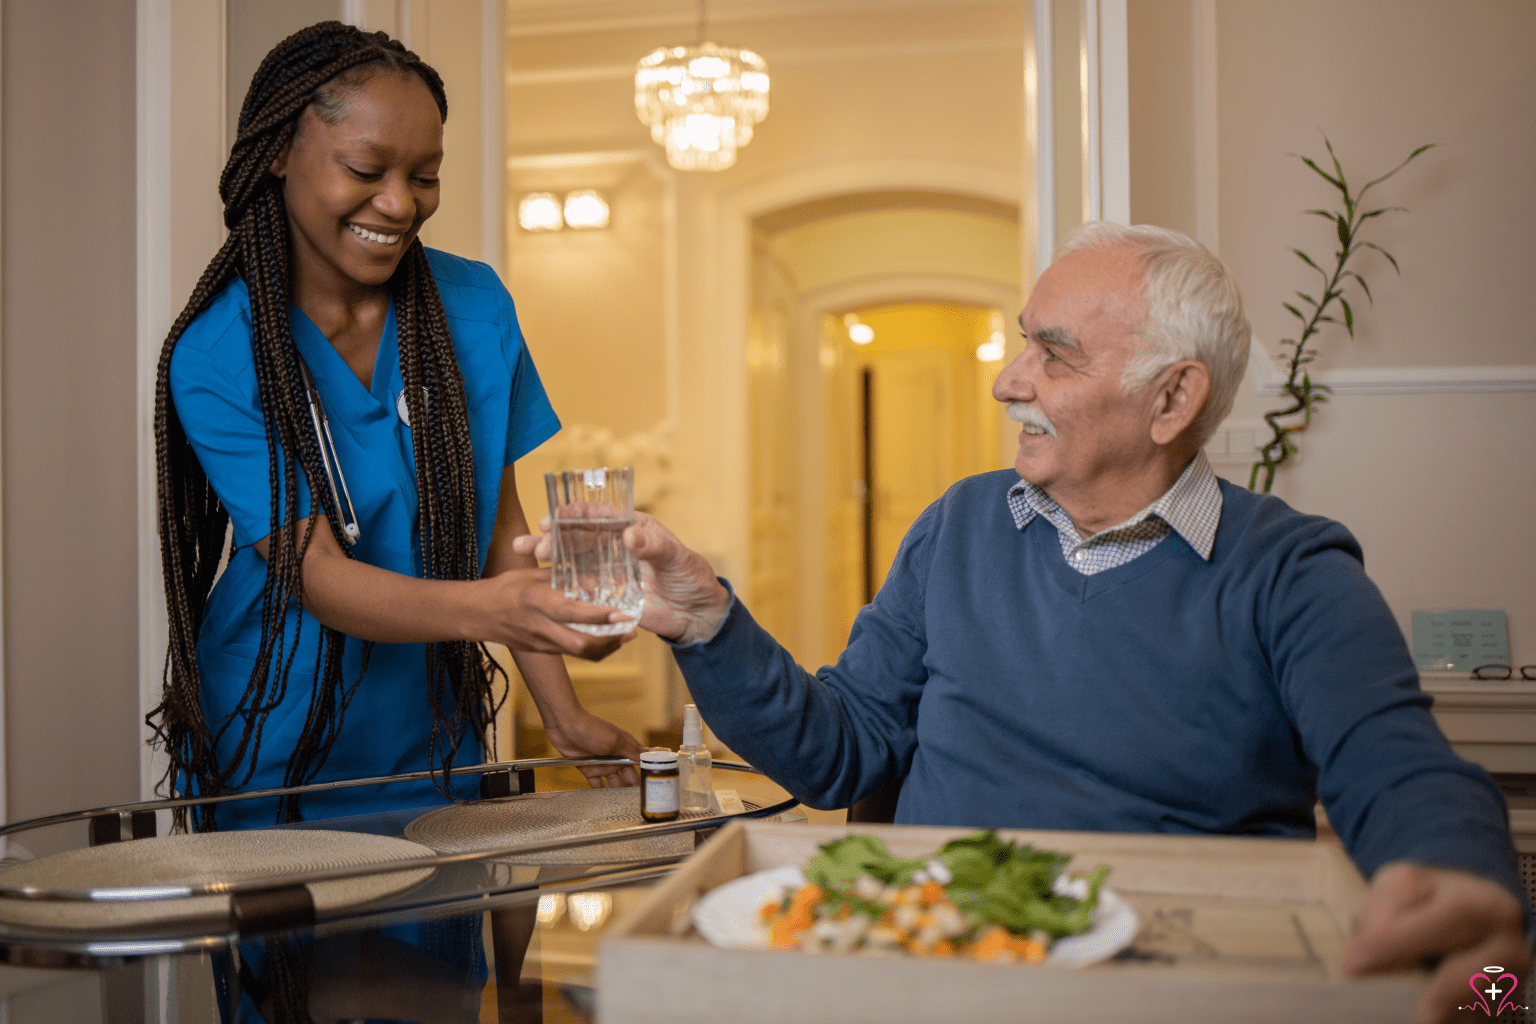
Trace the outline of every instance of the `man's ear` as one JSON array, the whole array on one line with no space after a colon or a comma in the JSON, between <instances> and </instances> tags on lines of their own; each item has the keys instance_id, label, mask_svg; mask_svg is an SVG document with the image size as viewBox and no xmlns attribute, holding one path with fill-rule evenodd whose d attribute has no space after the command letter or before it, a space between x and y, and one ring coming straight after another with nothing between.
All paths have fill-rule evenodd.
<instances>
[{"instance_id":1,"label":"man's ear","mask_svg":"<svg viewBox=\"0 0 1536 1024\"><path fill-rule=\"evenodd\" d=\"M286 166L291 153L292 141L291 138L283 147L273 161L270 167L270 171L275 177L282 179L286 177Z\"/></svg>"},{"instance_id":2,"label":"man's ear","mask_svg":"<svg viewBox=\"0 0 1536 1024\"><path fill-rule=\"evenodd\" d=\"M1210 395L1211 381L1209 370L1203 363L1192 360L1182 360L1165 369L1156 381L1151 429L1151 440L1160 445L1170 444L1184 433L1204 408Z\"/></svg>"}]
</instances>

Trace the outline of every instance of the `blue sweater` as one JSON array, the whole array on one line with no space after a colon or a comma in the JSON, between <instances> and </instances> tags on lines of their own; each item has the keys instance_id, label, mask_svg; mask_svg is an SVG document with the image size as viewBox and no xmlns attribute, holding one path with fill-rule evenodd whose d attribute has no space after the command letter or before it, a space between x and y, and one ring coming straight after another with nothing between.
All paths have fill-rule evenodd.
<instances>
[{"instance_id":1,"label":"blue sweater","mask_svg":"<svg viewBox=\"0 0 1536 1024\"><path fill-rule=\"evenodd\" d=\"M1207 563L1176 533L1126 565L1085 577L1067 566L1053 526L1038 516L1020 531L1004 500L1017 475L1007 470L964 479L924 512L910 531L875 601L860 612L838 664L807 674L736 602L716 637L673 651L702 714L724 741L809 806L842 807L904 775L897 822L991 827L1312 837L1317 798L1364 874L1393 859L1467 870L1522 893L1502 796L1485 772L1454 754L1434 723L1400 631L1380 593L1364 573L1359 546L1344 527L1222 481L1223 509L1212 558Z\"/></svg>"}]
</instances>

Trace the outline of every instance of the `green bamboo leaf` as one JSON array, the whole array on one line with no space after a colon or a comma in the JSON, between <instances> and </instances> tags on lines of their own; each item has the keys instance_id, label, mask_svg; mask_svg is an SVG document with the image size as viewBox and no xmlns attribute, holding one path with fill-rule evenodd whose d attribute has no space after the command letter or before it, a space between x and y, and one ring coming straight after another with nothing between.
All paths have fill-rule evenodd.
<instances>
[{"instance_id":1,"label":"green bamboo leaf","mask_svg":"<svg viewBox=\"0 0 1536 1024\"><path fill-rule=\"evenodd\" d=\"M1303 156L1297 156L1301 161L1335 187L1342 190L1344 186L1342 182L1322 170L1314 161L1307 157Z\"/></svg>"},{"instance_id":2,"label":"green bamboo leaf","mask_svg":"<svg viewBox=\"0 0 1536 1024\"><path fill-rule=\"evenodd\" d=\"M1306 318L1303 315L1297 308L1289 303L1282 303L1285 309L1287 310L1299 319L1305 321Z\"/></svg>"},{"instance_id":3,"label":"green bamboo leaf","mask_svg":"<svg viewBox=\"0 0 1536 1024\"><path fill-rule=\"evenodd\" d=\"M1349 224L1343 215L1336 217L1337 231L1338 237L1341 245L1347 249L1351 242L1351 233Z\"/></svg>"},{"instance_id":4,"label":"green bamboo leaf","mask_svg":"<svg viewBox=\"0 0 1536 1024\"><path fill-rule=\"evenodd\" d=\"M1346 203L1349 201L1347 185L1345 183L1345 177L1340 162L1331 146L1331 142L1325 135L1324 138L1325 145L1333 164L1339 183L1340 190L1344 192Z\"/></svg>"},{"instance_id":5,"label":"green bamboo leaf","mask_svg":"<svg viewBox=\"0 0 1536 1024\"><path fill-rule=\"evenodd\" d=\"M1309 295L1306 293L1298 291L1296 294L1307 303L1315 308L1319 308L1319 303Z\"/></svg>"},{"instance_id":6,"label":"green bamboo leaf","mask_svg":"<svg viewBox=\"0 0 1536 1024\"><path fill-rule=\"evenodd\" d=\"M1303 211L1304 215L1316 215L1332 221L1336 215L1334 211L1319 209Z\"/></svg>"},{"instance_id":7,"label":"green bamboo leaf","mask_svg":"<svg viewBox=\"0 0 1536 1024\"><path fill-rule=\"evenodd\" d=\"M1354 338L1353 323L1353 313L1348 301L1341 296L1339 300L1343 311L1345 326L1351 338Z\"/></svg>"},{"instance_id":8,"label":"green bamboo leaf","mask_svg":"<svg viewBox=\"0 0 1536 1024\"><path fill-rule=\"evenodd\" d=\"M1374 243L1364 241L1363 245L1379 252L1388 259L1399 276L1401 272L1396 260L1391 254Z\"/></svg>"},{"instance_id":9,"label":"green bamboo leaf","mask_svg":"<svg viewBox=\"0 0 1536 1024\"><path fill-rule=\"evenodd\" d=\"M1360 223L1362 223L1367 219L1379 216L1388 212L1409 212L1408 208L1400 206L1390 206L1366 212L1360 216Z\"/></svg>"},{"instance_id":10,"label":"green bamboo leaf","mask_svg":"<svg viewBox=\"0 0 1536 1024\"><path fill-rule=\"evenodd\" d=\"M1311 257L1301 250L1297 249L1291 249L1305 264L1322 273L1322 269L1315 263Z\"/></svg>"},{"instance_id":11,"label":"green bamboo leaf","mask_svg":"<svg viewBox=\"0 0 1536 1024\"><path fill-rule=\"evenodd\" d=\"M1373 305L1374 301L1369 288L1364 278L1354 271L1347 271L1345 276L1352 277L1367 296L1369 302Z\"/></svg>"},{"instance_id":12,"label":"green bamboo leaf","mask_svg":"<svg viewBox=\"0 0 1536 1024\"><path fill-rule=\"evenodd\" d=\"M1391 178L1413 160L1429 149L1436 148L1439 144L1431 143L1419 146L1399 164L1385 174L1369 182L1360 189L1359 196L1363 196L1368 189Z\"/></svg>"}]
</instances>

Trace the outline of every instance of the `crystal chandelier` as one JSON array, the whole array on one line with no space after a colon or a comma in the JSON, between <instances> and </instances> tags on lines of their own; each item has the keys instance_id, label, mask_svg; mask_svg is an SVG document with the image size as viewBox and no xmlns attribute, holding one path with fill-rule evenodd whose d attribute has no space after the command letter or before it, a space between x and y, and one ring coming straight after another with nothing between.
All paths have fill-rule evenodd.
<instances>
[{"instance_id":1,"label":"crystal chandelier","mask_svg":"<svg viewBox=\"0 0 1536 1024\"><path fill-rule=\"evenodd\" d=\"M737 150L750 142L754 128L768 113L769 77L765 60L754 52L702 41L695 46L660 47L639 60L635 78L635 102L638 119L651 128L652 139L665 147L668 164L681 170L722 170L735 164ZM704 37L702 3L699 38Z\"/></svg>"}]
</instances>

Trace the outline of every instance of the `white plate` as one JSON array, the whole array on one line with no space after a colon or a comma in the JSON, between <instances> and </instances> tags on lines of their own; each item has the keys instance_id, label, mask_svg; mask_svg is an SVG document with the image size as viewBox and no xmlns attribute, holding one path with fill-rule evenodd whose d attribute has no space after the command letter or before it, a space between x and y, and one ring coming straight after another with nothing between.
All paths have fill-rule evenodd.
<instances>
[{"instance_id":1,"label":"white plate","mask_svg":"<svg viewBox=\"0 0 1536 1024\"><path fill-rule=\"evenodd\" d=\"M714 888L696 903L692 912L694 925L700 934L713 945L729 948L763 948L767 947L768 929L762 922L760 912L763 904L780 900L785 891L806 884L800 867L784 866L740 877ZM1048 954L1046 963L1064 967L1083 967L1107 959L1131 943L1139 928L1139 919L1134 909L1112 890L1101 888L1094 926L1084 933L1058 940Z\"/></svg>"}]
</instances>

